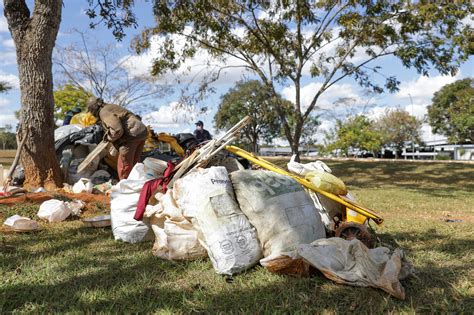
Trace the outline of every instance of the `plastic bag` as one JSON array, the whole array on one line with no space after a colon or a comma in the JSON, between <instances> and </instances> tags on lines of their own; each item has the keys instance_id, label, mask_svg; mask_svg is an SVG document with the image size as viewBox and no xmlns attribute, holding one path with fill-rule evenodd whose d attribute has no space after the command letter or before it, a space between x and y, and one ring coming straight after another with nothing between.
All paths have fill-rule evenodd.
<instances>
[{"instance_id":1,"label":"plastic bag","mask_svg":"<svg viewBox=\"0 0 474 315\"><path fill-rule=\"evenodd\" d=\"M39 227L37 222L27 217L23 217L18 215L13 215L5 220L4 225L7 226L16 231L33 231L38 229Z\"/></svg>"},{"instance_id":2,"label":"plastic bag","mask_svg":"<svg viewBox=\"0 0 474 315\"><path fill-rule=\"evenodd\" d=\"M79 193L92 193L93 189L93 185L91 181L87 178L82 178L74 184L72 189L74 193L78 194Z\"/></svg>"},{"instance_id":3,"label":"plastic bag","mask_svg":"<svg viewBox=\"0 0 474 315\"><path fill-rule=\"evenodd\" d=\"M98 185L109 181L112 177L110 173L104 170L98 170L94 172L90 178L90 182L91 181L93 185Z\"/></svg>"},{"instance_id":4,"label":"plastic bag","mask_svg":"<svg viewBox=\"0 0 474 315\"><path fill-rule=\"evenodd\" d=\"M52 199L46 201L41 204L39 210L37 214L39 218L46 220L50 222L59 222L63 221L68 217L69 217L71 213L71 209L67 206L65 202L56 199Z\"/></svg>"},{"instance_id":5,"label":"plastic bag","mask_svg":"<svg viewBox=\"0 0 474 315\"><path fill-rule=\"evenodd\" d=\"M151 179L156 178L158 178L163 175L163 174L167 167L167 162L165 161L149 157L145 158L145 159L143 163L144 165L144 169L146 173L146 176Z\"/></svg>"},{"instance_id":6,"label":"plastic bag","mask_svg":"<svg viewBox=\"0 0 474 315\"><path fill-rule=\"evenodd\" d=\"M78 131L82 130L84 127L78 124L70 124L68 125L62 126L55 129L54 132L54 141L57 141L69 135Z\"/></svg>"},{"instance_id":7,"label":"plastic bag","mask_svg":"<svg viewBox=\"0 0 474 315\"><path fill-rule=\"evenodd\" d=\"M265 259L260 261L262 265L271 260L287 256L292 257L298 245L310 243L316 239L325 238L325 229L311 199L299 183L290 177L268 171L258 170L242 170L231 173L231 178L240 207L252 225L256 228Z\"/></svg>"},{"instance_id":8,"label":"plastic bag","mask_svg":"<svg viewBox=\"0 0 474 315\"><path fill-rule=\"evenodd\" d=\"M225 167L213 167L206 169L196 169L174 183L174 195L179 206L183 211L184 216L190 217L194 227L199 231L199 237L202 245L206 248L214 268L218 273L230 275L246 270L256 264L262 256L255 229L240 209L235 199L233 189Z\"/></svg>"},{"instance_id":9,"label":"plastic bag","mask_svg":"<svg viewBox=\"0 0 474 315\"><path fill-rule=\"evenodd\" d=\"M399 280L407 277L412 271L412 265L405 261L403 252L397 248L391 253L390 249L383 247L368 249L363 243L356 239L348 241L337 237L328 239L318 240L310 244L301 244L298 249L298 254L313 266L319 270L328 278L338 283L365 287L369 286L381 289L400 299L405 299L405 291Z\"/></svg>"},{"instance_id":10,"label":"plastic bag","mask_svg":"<svg viewBox=\"0 0 474 315\"><path fill-rule=\"evenodd\" d=\"M323 171L313 171L306 173L305 178L309 180L313 185L322 190L336 195L347 195L348 191L345 185L342 180L331 174Z\"/></svg>"},{"instance_id":11,"label":"plastic bag","mask_svg":"<svg viewBox=\"0 0 474 315\"><path fill-rule=\"evenodd\" d=\"M84 127L86 127L94 125L97 121L97 119L89 112L85 113L79 113L75 115L71 118L71 124L78 124Z\"/></svg>"},{"instance_id":12,"label":"plastic bag","mask_svg":"<svg viewBox=\"0 0 474 315\"><path fill-rule=\"evenodd\" d=\"M288 170L293 173L302 176L304 176L308 173L312 171L319 171L323 172L332 173L331 169L323 162L321 161L317 161L304 164L296 162L295 161L296 155L293 155L291 158L289 163L287 163Z\"/></svg>"},{"instance_id":13,"label":"plastic bag","mask_svg":"<svg viewBox=\"0 0 474 315\"><path fill-rule=\"evenodd\" d=\"M173 197L173 192L170 188L165 195L158 193L156 199L160 202L155 206L148 206L144 216L151 216L150 223L155 235L155 241L152 252L156 256L169 260L190 260L208 256L207 253L198 240L198 233L194 228L191 222L184 218Z\"/></svg>"},{"instance_id":14,"label":"plastic bag","mask_svg":"<svg viewBox=\"0 0 474 315\"><path fill-rule=\"evenodd\" d=\"M71 214L74 216L80 216L82 212L82 210L85 206L85 202L84 202L81 200L72 200L74 201L66 202L66 204L71 210Z\"/></svg>"},{"instance_id":15,"label":"plastic bag","mask_svg":"<svg viewBox=\"0 0 474 315\"><path fill-rule=\"evenodd\" d=\"M122 180L111 188L111 222L113 235L115 240L120 240L131 243L135 243L153 239L153 234L148 223L145 221L137 221L133 218L136 210L141 190L147 179L143 169L143 164L137 163L132 170L128 178Z\"/></svg>"}]
</instances>

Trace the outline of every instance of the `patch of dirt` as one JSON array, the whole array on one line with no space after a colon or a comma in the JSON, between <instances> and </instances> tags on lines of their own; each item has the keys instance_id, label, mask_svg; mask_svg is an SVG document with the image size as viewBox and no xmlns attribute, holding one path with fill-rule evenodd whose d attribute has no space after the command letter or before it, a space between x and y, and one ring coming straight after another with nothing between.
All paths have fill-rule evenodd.
<instances>
[{"instance_id":1,"label":"patch of dirt","mask_svg":"<svg viewBox=\"0 0 474 315\"><path fill-rule=\"evenodd\" d=\"M81 200L86 203L85 210L88 211L92 211L96 210L98 203L105 207L109 208L110 204L110 197L105 195L84 193L77 194L62 192L45 192L43 193L29 193L22 195L18 196L14 196L0 199L0 205L12 205L20 203L38 203L38 204L51 199L72 200L77 199Z\"/></svg>"}]
</instances>

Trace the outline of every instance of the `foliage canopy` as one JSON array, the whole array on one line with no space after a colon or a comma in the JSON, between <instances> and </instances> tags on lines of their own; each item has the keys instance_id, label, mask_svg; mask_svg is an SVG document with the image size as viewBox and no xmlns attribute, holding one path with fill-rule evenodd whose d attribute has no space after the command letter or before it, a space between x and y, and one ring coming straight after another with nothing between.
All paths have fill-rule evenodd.
<instances>
[{"instance_id":1,"label":"foliage canopy","mask_svg":"<svg viewBox=\"0 0 474 315\"><path fill-rule=\"evenodd\" d=\"M281 83L291 85L296 90L292 113L296 122L291 126L283 104L276 104L276 109L293 152L297 152L304 124L317 105L321 95L337 82L350 77L363 87L377 93L396 91L400 82L392 75L385 75L382 68L373 62L381 57L394 56L406 67L415 69L426 76L432 68L441 73L455 75L461 63L466 60L472 50L466 38L471 38L472 27L462 21L474 12L470 1L441 2L380 0L374 1L357 0L351 1L322 0L269 1L239 0L225 1L203 0L162 1L153 0L153 8L157 22L156 26L145 30L135 43L136 51L141 52L150 48L151 40L157 36L163 41L158 50L152 69L154 75L179 70L186 60L203 50L214 60L221 62L222 66L209 80L216 80L222 69L239 67L247 70L262 81L275 96ZM314 92L309 103L303 104L301 98L301 78L308 74L321 85ZM105 9L100 15L105 22L113 27L118 15L108 13ZM117 8L123 9L127 18L134 1L130 1L117 1ZM209 82L204 82L202 86L207 87Z\"/></svg>"},{"instance_id":2,"label":"foliage canopy","mask_svg":"<svg viewBox=\"0 0 474 315\"><path fill-rule=\"evenodd\" d=\"M464 143L469 142L474 143L474 78L466 78L468 79L459 80L451 84L446 85L434 94L431 105L428 108L428 119L433 131L447 136L450 142Z\"/></svg>"},{"instance_id":3,"label":"foliage canopy","mask_svg":"<svg viewBox=\"0 0 474 315\"><path fill-rule=\"evenodd\" d=\"M225 130L230 128L247 115L253 119L248 126L242 130L242 135L252 146L252 151L257 153L257 146L260 139L269 142L279 135L281 127L278 115L274 107L274 102L272 102L272 93L262 84L258 81L253 80L238 82L235 87L231 89L221 97L221 102L214 118L214 123L217 130Z\"/></svg>"}]
</instances>

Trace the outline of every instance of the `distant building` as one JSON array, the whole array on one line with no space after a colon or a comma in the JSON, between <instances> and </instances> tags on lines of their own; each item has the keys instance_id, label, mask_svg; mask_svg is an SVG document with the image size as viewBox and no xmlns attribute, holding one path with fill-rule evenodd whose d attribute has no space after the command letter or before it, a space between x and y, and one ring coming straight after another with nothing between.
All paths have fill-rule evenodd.
<instances>
[{"instance_id":1,"label":"distant building","mask_svg":"<svg viewBox=\"0 0 474 315\"><path fill-rule=\"evenodd\" d=\"M402 156L406 159L448 159L457 160L474 161L474 144L449 144L446 139L442 140L432 141L426 142L424 146L414 146L414 153L412 150L411 145L407 145L402 152Z\"/></svg>"},{"instance_id":2,"label":"distant building","mask_svg":"<svg viewBox=\"0 0 474 315\"><path fill-rule=\"evenodd\" d=\"M259 154L263 156L290 156L292 155L292 151L290 147L261 147L259 151ZM307 156L305 155L313 156L317 154L317 150L313 148L305 149L307 148L303 149L299 150L300 155Z\"/></svg>"}]
</instances>

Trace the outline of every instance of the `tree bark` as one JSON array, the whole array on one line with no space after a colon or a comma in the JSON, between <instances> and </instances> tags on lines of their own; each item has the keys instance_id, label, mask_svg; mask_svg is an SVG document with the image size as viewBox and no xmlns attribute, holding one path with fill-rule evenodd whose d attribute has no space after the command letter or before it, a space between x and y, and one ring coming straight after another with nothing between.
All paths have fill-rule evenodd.
<instances>
[{"instance_id":1,"label":"tree bark","mask_svg":"<svg viewBox=\"0 0 474 315\"><path fill-rule=\"evenodd\" d=\"M257 154L258 154L258 135L254 134L252 137L252 153Z\"/></svg>"},{"instance_id":2,"label":"tree bark","mask_svg":"<svg viewBox=\"0 0 474 315\"><path fill-rule=\"evenodd\" d=\"M20 159L25 172L25 187L45 187L48 191L62 184L62 176L54 148L54 110L52 64L52 54L61 19L62 0L35 0L32 16L24 0L4 0L4 13L8 23L9 29L15 43L19 73L21 97L20 126L18 132L23 135L28 131L28 136Z\"/></svg>"},{"instance_id":3,"label":"tree bark","mask_svg":"<svg viewBox=\"0 0 474 315\"><path fill-rule=\"evenodd\" d=\"M300 81L299 77L294 81L295 87L295 122L294 129L293 142L289 144L291 145L292 154L296 154L295 161L300 163L300 151L299 153L300 140L304 123L303 118L301 112L301 88Z\"/></svg>"}]
</instances>

